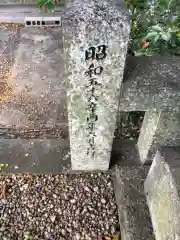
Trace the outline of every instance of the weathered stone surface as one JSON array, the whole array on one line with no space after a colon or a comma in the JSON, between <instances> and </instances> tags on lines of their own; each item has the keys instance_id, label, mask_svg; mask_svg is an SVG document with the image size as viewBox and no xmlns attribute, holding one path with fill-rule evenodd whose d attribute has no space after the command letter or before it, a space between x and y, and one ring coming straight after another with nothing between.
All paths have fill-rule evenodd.
<instances>
[{"instance_id":1,"label":"weathered stone surface","mask_svg":"<svg viewBox=\"0 0 180 240\"><path fill-rule=\"evenodd\" d=\"M10 83L9 82L9 78L13 64L15 55L16 55L16 51L18 47L19 37L19 32L18 30L8 29L10 30L4 29L0 29L0 37L1 35L0 42L0 101L7 99L8 96L11 91Z\"/></svg>"},{"instance_id":2,"label":"weathered stone surface","mask_svg":"<svg viewBox=\"0 0 180 240\"><path fill-rule=\"evenodd\" d=\"M5 57L7 56L12 57L10 56L15 57L15 52L17 51L20 39L20 33L19 29L6 29L0 28L0 37L1 35L0 41L0 45L1 53L0 57L1 63L2 64Z\"/></svg>"},{"instance_id":3,"label":"weathered stone surface","mask_svg":"<svg viewBox=\"0 0 180 240\"><path fill-rule=\"evenodd\" d=\"M146 112L140 132L140 133L137 145L140 157L142 163L144 163L152 159L152 154L154 154L159 146L180 146L180 112L178 111L171 111L171 112L163 110L162 112L160 109L150 109L150 110Z\"/></svg>"},{"instance_id":4,"label":"weathered stone surface","mask_svg":"<svg viewBox=\"0 0 180 240\"><path fill-rule=\"evenodd\" d=\"M62 48L61 35L59 30L46 30L38 28L30 28L26 29L21 29L21 40L16 55L15 61L9 77L9 82L7 82L11 90L8 96L1 104L0 127L3 128L9 128L24 129L28 130L33 129L50 129L54 128L58 131L62 125L67 122L66 93L63 77L63 71ZM3 91L2 94L6 94Z\"/></svg>"},{"instance_id":5,"label":"weathered stone surface","mask_svg":"<svg viewBox=\"0 0 180 240\"><path fill-rule=\"evenodd\" d=\"M119 93L122 79L127 48L130 30L130 21L123 1L84 1L75 0L67 3L65 16L63 20L65 60L68 84L68 110L69 128L72 163L73 170L107 170L109 166L109 162L116 122L116 117L118 106Z\"/></svg>"},{"instance_id":6,"label":"weathered stone surface","mask_svg":"<svg viewBox=\"0 0 180 240\"><path fill-rule=\"evenodd\" d=\"M64 138L69 144L68 137L68 132L66 98L66 91L64 77L62 54L62 35L60 29L48 30L37 28L29 28L18 30L2 30L2 37L0 42L2 53L4 53L0 59L1 70L0 113L0 160L3 165L4 162L10 165L10 171L27 171L32 172L59 171L59 166L63 164ZM13 166L19 166L15 170ZM3 74L5 70L8 75Z\"/></svg>"},{"instance_id":7,"label":"weathered stone surface","mask_svg":"<svg viewBox=\"0 0 180 240\"><path fill-rule=\"evenodd\" d=\"M148 207L146 203L146 198L144 192L144 179L146 178L149 168L147 167L139 167L122 167L116 168L115 186L115 190L116 202L118 207L120 227L121 229L121 240L155 240L152 228L151 220L150 219Z\"/></svg>"},{"instance_id":8,"label":"weathered stone surface","mask_svg":"<svg viewBox=\"0 0 180 240\"><path fill-rule=\"evenodd\" d=\"M127 59L126 70L124 76L124 81L122 85L121 92L119 107L121 111L146 111L150 108L163 108L171 110L175 110L180 109L180 100L179 102L180 94L180 84L179 80L180 76L180 58L175 56L156 56L152 57L130 57Z\"/></svg>"},{"instance_id":9,"label":"weathered stone surface","mask_svg":"<svg viewBox=\"0 0 180 240\"><path fill-rule=\"evenodd\" d=\"M8 168L2 168L2 171L5 172L15 173L20 172L45 173L58 173L63 171L66 166L66 168L70 164L69 143L68 139L63 140L61 139L4 139L0 139L0 164L8 164Z\"/></svg>"},{"instance_id":10,"label":"weathered stone surface","mask_svg":"<svg viewBox=\"0 0 180 240\"><path fill-rule=\"evenodd\" d=\"M180 150L172 149L170 150L169 148L165 149L161 148L156 154L145 182L145 190L148 204L151 216L153 226L155 234L157 240L171 240L180 239L180 226L179 224L180 216L180 168L173 164L175 162L180 161Z\"/></svg>"}]
</instances>

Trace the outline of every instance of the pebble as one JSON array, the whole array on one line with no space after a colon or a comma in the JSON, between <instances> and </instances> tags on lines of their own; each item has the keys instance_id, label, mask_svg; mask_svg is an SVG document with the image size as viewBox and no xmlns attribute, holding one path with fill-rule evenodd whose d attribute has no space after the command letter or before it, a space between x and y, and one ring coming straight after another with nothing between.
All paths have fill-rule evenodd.
<instances>
[{"instance_id":1,"label":"pebble","mask_svg":"<svg viewBox=\"0 0 180 240\"><path fill-rule=\"evenodd\" d=\"M6 205L7 201L6 199L2 199L1 201L4 205L5 203Z\"/></svg>"},{"instance_id":2,"label":"pebble","mask_svg":"<svg viewBox=\"0 0 180 240\"><path fill-rule=\"evenodd\" d=\"M98 187L95 187L94 190L94 192L98 192Z\"/></svg>"},{"instance_id":3,"label":"pebble","mask_svg":"<svg viewBox=\"0 0 180 240\"><path fill-rule=\"evenodd\" d=\"M67 235L67 231L65 229L61 229L61 232L62 236L66 236Z\"/></svg>"},{"instance_id":4,"label":"pebble","mask_svg":"<svg viewBox=\"0 0 180 240\"><path fill-rule=\"evenodd\" d=\"M77 232L75 236L76 240L80 240L81 239L81 235L78 233Z\"/></svg>"},{"instance_id":5,"label":"pebble","mask_svg":"<svg viewBox=\"0 0 180 240\"><path fill-rule=\"evenodd\" d=\"M89 192L90 191L89 187L85 187L85 189L84 187L85 191Z\"/></svg>"},{"instance_id":6,"label":"pebble","mask_svg":"<svg viewBox=\"0 0 180 240\"><path fill-rule=\"evenodd\" d=\"M54 223L56 219L56 217L57 216L53 215L51 216L50 217L51 221Z\"/></svg>"},{"instance_id":7,"label":"pebble","mask_svg":"<svg viewBox=\"0 0 180 240\"><path fill-rule=\"evenodd\" d=\"M46 196L42 196L42 199L43 201L46 200Z\"/></svg>"},{"instance_id":8,"label":"pebble","mask_svg":"<svg viewBox=\"0 0 180 240\"><path fill-rule=\"evenodd\" d=\"M76 201L75 199L71 199L70 201L73 205Z\"/></svg>"},{"instance_id":9,"label":"pebble","mask_svg":"<svg viewBox=\"0 0 180 240\"><path fill-rule=\"evenodd\" d=\"M103 197L101 200L101 203L106 204L106 201Z\"/></svg>"}]
</instances>

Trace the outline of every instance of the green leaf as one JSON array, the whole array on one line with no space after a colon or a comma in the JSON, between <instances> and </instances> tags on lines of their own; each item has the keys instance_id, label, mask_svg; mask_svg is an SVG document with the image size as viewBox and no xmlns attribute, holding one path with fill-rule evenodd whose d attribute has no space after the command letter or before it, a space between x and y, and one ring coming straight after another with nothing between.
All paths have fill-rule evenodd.
<instances>
[{"instance_id":1,"label":"green leaf","mask_svg":"<svg viewBox=\"0 0 180 240\"><path fill-rule=\"evenodd\" d=\"M54 0L38 0L37 5L38 8L46 7L49 11L54 12L55 8L55 4Z\"/></svg>"},{"instance_id":2,"label":"green leaf","mask_svg":"<svg viewBox=\"0 0 180 240\"><path fill-rule=\"evenodd\" d=\"M51 1L47 3L46 6L49 11L54 12L55 8L55 4Z\"/></svg>"},{"instance_id":3,"label":"green leaf","mask_svg":"<svg viewBox=\"0 0 180 240\"><path fill-rule=\"evenodd\" d=\"M145 40L151 40L151 41L159 34L156 32L149 32L144 39Z\"/></svg>"},{"instance_id":4,"label":"green leaf","mask_svg":"<svg viewBox=\"0 0 180 240\"><path fill-rule=\"evenodd\" d=\"M42 8L45 4L46 0L38 0L36 5L38 8Z\"/></svg>"},{"instance_id":5,"label":"green leaf","mask_svg":"<svg viewBox=\"0 0 180 240\"><path fill-rule=\"evenodd\" d=\"M178 20L178 16L176 15L172 15L170 18L171 22L174 23Z\"/></svg>"},{"instance_id":6,"label":"green leaf","mask_svg":"<svg viewBox=\"0 0 180 240\"><path fill-rule=\"evenodd\" d=\"M176 37L180 39L180 32L176 32Z\"/></svg>"},{"instance_id":7,"label":"green leaf","mask_svg":"<svg viewBox=\"0 0 180 240\"><path fill-rule=\"evenodd\" d=\"M179 31L179 28L175 26L172 28L171 29L170 33L171 31L171 33L175 33Z\"/></svg>"},{"instance_id":8,"label":"green leaf","mask_svg":"<svg viewBox=\"0 0 180 240\"><path fill-rule=\"evenodd\" d=\"M154 43L155 43L160 39L160 35L158 33L157 35L154 39Z\"/></svg>"},{"instance_id":9,"label":"green leaf","mask_svg":"<svg viewBox=\"0 0 180 240\"><path fill-rule=\"evenodd\" d=\"M160 25L154 25L156 26L151 26L150 28L152 31L161 32L163 31L162 27L158 26Z\"/></svg>"},{"instance_id":10,"label":"green leaf","mask_svg":"<svg viewBox=\"0 0 180 240\"><path fill-rule=\"evenodd\" d=\"M163 39L165 41L169 41L171 38L171 34L169 33L165 33L161 35L161 39Z\"/></svg>"}]
</instances>

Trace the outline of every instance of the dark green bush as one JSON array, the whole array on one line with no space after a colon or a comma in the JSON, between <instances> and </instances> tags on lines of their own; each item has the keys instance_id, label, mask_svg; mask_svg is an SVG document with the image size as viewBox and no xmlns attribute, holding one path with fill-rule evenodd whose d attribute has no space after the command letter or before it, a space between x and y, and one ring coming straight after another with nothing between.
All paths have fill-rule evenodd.
<instances>
[{"instance_id":1,"label":"dark green bush","mask_svg":"<svg viewBox=\"0 0 180 240\"><path fill-rule=\"evenodd\" d=\"M166 54L180 55L180 0L156 0L152 1L138 0L126 0L126 3L131 15L132 19L132 27L129 48L133 51L136 56L141 55L152 55L157 53L165 55Z\"/></svg>"}]
</instances>

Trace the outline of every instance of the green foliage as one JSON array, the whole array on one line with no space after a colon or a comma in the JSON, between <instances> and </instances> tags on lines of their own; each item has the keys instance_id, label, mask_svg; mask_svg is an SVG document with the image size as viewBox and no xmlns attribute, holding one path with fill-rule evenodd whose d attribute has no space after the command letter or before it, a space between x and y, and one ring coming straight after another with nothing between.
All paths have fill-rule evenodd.
<instances>
[{"instance_id":1,"label":"green foliage","mask_svg":"<svg viewBox=\"0 0 180 240\"><path fill-rule=\"evenodd\" d=\"M126 0L126 3L131 15L132 19L132 27L129 47L136 56L143 55L153 55L157 53L165 55L166 54L180 55L180 0L152 0L148 1L142 0Z\"/></svg>"},{"instance_id":2,"label":"green foliage","mask_svg":"<svg viewBox=\"0 0 180 240\"><path fill-rule=\"evenodd\" d=\"M61 0L37 0L37 5L36 3L37 8L45 8L47 11L54 12L55 8L55 6L56 4L61 2ZM21 2L25 2L27 0L20 0Z\"/></svg>"}]
</instances>

